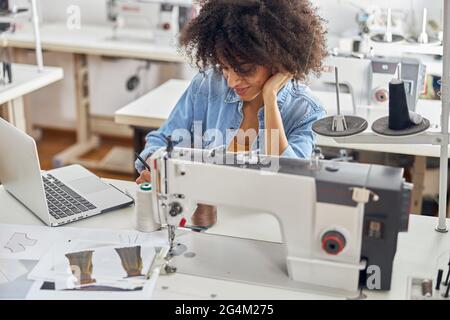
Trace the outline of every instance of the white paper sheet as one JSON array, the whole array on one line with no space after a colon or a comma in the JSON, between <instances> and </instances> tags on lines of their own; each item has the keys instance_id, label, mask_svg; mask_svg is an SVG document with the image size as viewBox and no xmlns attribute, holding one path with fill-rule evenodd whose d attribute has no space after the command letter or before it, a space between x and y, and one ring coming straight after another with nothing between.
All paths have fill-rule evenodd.
<instances>
[{"instance_id":1,"label":"white paper sheet","mask_svg":"<svg viewBox=\"0 0 450 320\"><path fill-rule=\"evenodd\" d=\"M25 299L40 300L147 300L151 299L156 283L158 277L153 277L146 282L142 290L138 291L122 292L85 292L75 291L53 290L47 290L41 289L44 283L43 281L35 281L28 293Z\"/></svg>"},{"instance_id":2,"label":"white paper sheet","mask_svg":"<svg viewBox=\"0 0 450 320\"><path fill-rule=\"evenodd\" d=\"M152 274L147 280L147 273L155 257L155 248L149 246L116 244L116 245L76 240L68 244L55 245L39 262L28 277L33 280L37 280L27 295L27 299L150 299L159 274L158 270ZM84 279L84 283L80 285L80 279ZM44 281L47 281L44 288Z\"/></svg>"},{"instance_id":3,"label":"white paper sheet","mask_svg":"<svg viewBox=\"0 0 450 320\"><path fill-rule=\"evenodd\" d=\"M45 253L56 241L61 240L62 234L57 233L48 227L19 225L10 225L0 224L0 258L2 259L25 260L23 259L32 260L39 260Z\"/></svg>"},{"instance_id":4,"label":"white paper sheet","mask_svg":"<svg viewBox=\"0 0 450 320\"><path fill-rule=\"evenodd\" d=\"M121 230L91 229L64 227L53 228L44 226L36 226L18 225L0 224L0 259L27 260L39 260L54 244L65 243L76 240L94 241L107 243L136 244L147 244L153 246L162 246L167 245L167 232L163 231L151 233L143 233L132 230Z\"/></svg>"},{"instance_id":5,"label":"white paper sheet","mask_svg":"<svg viewBox=\"0 0 450 320\"><path fill-rule=\"evenodd\" d=\"M67 286L63 289L74 287L69 284L76 280L72 274L83 272L75 265L71 266L67 254L89 257L89 259L85 258L85 261L90 260L89 264L84 263L90 267L89 276L96 284L101 283L108 282L112 285L113 282L119 282L125 285L131 283L139 285L143 283L146 275L155 256L155 248L151 246L141 245L130 245L118 244L114 245L88 241L75 240L67 244L57 244L44 256L30 273L27 278L31 280L56 281L65 282ZM116 249L122 250L126 248L131 249L139 258L142 263L140 271L141 277L135 276L130 276L122 265L121 259ZM134 259L134 264L137 265L137 259Z\"/></svg>"},{"instance_id":6,"label":"white paper sheet","mask_svg":"<svg viewBox=\"0 0 450 320\"><path fill-rule=\"evenodd\" d=\"M8 265L16 260L40 260L47 254L53 246L58 245L64 248L70 247L70 243L77 243L85 241L95 242L100 245L109 244L118 248L138 245L156 247L166 247L168 243L166 230L150 233L143 233L132 230L91 229L64 227L52 228L44 226L33 226L0 224L0 260L8 261ZM149 280L139 282L143 290L131 291L105 291L99 292L71 290L61 290L67 288L67 277L62 281L56 281L56 290L41 290L43 280L36 281L26 297L33 299L149 299L151 295L158 276L157 270ZM8 267L8 276L0 275L0 283L22 275L28 270L17 267L17 273L12 273ZM137 283L124 281L122 288L133 288ZM100 278L103 284L111 284L111 279ZM116 262L121 259L116 257Z\"/></svg>"},{"instance_id":7,"label":"white paper sheet","mask_svg":"<svg viewBox=\"0 0 450 320\"><path fill-rule=\"evenodd\" d=\"M27 268L19 261L13 260L0 259L0 284L11 282L15 280L28 272Z\"/></svg>"}]
</instances>

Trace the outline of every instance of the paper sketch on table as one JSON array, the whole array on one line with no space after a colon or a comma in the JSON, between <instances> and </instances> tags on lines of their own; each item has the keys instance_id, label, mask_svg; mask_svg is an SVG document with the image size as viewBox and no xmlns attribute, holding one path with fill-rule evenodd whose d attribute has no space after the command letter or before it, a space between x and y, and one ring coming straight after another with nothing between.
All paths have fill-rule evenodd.
<instances>
[{"instance_id":1,"label":"paper sketch on table","mask_svg":"<svg viewBox=\"0 0 450 320\"><path fill-rule=\"evenodd\" d=\"M42 226L12 225L0 224L0 259L27 260L39 260L48 250L54 243L65 240L64 239L63 235L48 227Z\"/></svg>"},{"instance_id":2,"label":"paper sketch on table","mask_svg":"<svg viewBox=\"0 0 450 320\"><path fill-rule=\"evenodd\" d=\"M102 298L108 298L113 293L128 293L143 294L142 298L149 298L153 289L149 292L149 286L153 288L159 273L147 278L147 273L154 260L156 248L151 246L107 244L76 240L67 245L55 245L48 254L43 257L29 275L28 279L41 281L43 286L34 289L34 294L51 296L55 292L63 292L68 297L77 298L87 294L84 298L90 297L94 291L98 295L107 294Z\"/></svg>"},{"instance_id":3,"label":"paper sketch on table","mask_svg":"<svg viewBox=\"0 0 450 320\"><path fill-rule=\"evenodd\" d=\"M14 233L9 240L3 247L9 250L13 253L22 252L26 250L26 247L35 246L37 241L36 239L30 239L26 233Z\"/></svg>"},{"instance_id":4,"label":"paper sketch on table","mask_svg":"<svg viewBox=\"0 0 450 320\"><path fill-rule=\"evenodd\" d=\"M58 246L66 249L64 253L69 253L68 248L73 247L72 252L85 251L87 246L81 242L89 241L93 244L90 248L94 250L108 246L112 246L112 255L116 261L115 274L112 279L97 276L97 272L91 276L96 280L96 284L103 284L119 288L126 289L142 287L142 290L128 291L101 291L101 296L91 291L67 290L70 286L66 279L77 279L68 267L65 271L65 277L62 281L54 281L54 290L40 290L44 281L37 281L33 286L34 290L30 290L30 297L46 299L148 299L153 291L158 273L154 272L156 276L146 281L142 281L143 276L134 276L138 274L146 274L149 263L146 252L142 256L142 270L138 259L131 270L126 261L136 254L136 249L123 253L121 257L116 249L139 247L163 247L167 247L168 243L167 236L167 231L163 230L151 233L141 233L134 230L123 230L91 229L67 227L53 228L45 226L14 225L9 224L0 224L0 261L4 262L1 269L0 282L13 281L27 272L18 260L40 260L35 266L41 265L42 259L50 253L53 247ZM24 246L25 250L16 244L16 234L25 234L24 241L17 241ZM101 272L101 265L94 261L96 265L95 271ZM128 269L122 265L123 258ZM117 281L117 273L121 278L120 282ZM64 254L62 258L68 261Z\"/></svg>"},{"instance_id":5,"label":"paper sketch on table","mask_svg":"<svg viewBox=\"0 0 450 320\"><path fill-rule=\"evenodd\" d=\"M11 282L15 280L28 272L27 268L19 261L15 260L5 259L0 259L0 284Z\"/></svg>"},{"instance_id":6,"label":"paper sketch on table","mask_svg":"<svg viewBox=\"0 0 450 320\"><path fill-rule=\"evenodd\" d=\"M38 260L48 252L55 243L69 243L70 241L81 240L94 241L102 243L133 244L160 246L167 244L167 232L161 231L150 233L142 233L132 230L89 229L68 227L52 228L45 226L14 225L0 224L0 259L28 260ZM25 234L27 237L18 236L13 236L16 234ZM31 246L32 240L37 241Z\"/></svg>"},{"instance_id":7,"label":"paper sketch on table","mask_svg":"<svg viewBox=\"0 0 450 320\"><path fill-rule=\"evenodd\" d=\"M69 290L62 290L58 288L59 286L57 281L56 283L41 281L35 281L27 294L26 299L41 300L45 299L46 300L147 300L151 299L156 283L156 278L152 278L146 282L139 290L121 291L91 291Z\"/></svg>"},{"instance_id":8,"label":"paper sketch on table","mask_svg":"<svg viewBox=\"0 0 450 320\"><path fill-rule=\"evenodd\" d=\"M105 286L110 287L109 291L118 290L128 290L137 286L142 286L147 280L145 276L151 265L155 256L155 247L147 245L131 245L98 243L90 241L75 240L68 244L57 244L44 256L30 273L27 277L32 280L40 280L54 282L64 283L64 287L59 287L59 289L97 290L103 290Z\"/></svg>"}]
</instances>

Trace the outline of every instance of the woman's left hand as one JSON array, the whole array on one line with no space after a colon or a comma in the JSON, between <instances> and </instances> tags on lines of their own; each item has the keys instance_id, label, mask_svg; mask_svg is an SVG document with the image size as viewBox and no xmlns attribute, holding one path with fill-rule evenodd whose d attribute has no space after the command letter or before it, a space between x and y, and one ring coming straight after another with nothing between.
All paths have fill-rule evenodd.
<instances>
[{"instance_id":1,"label":"woman's left hand","mask_svg":"<svg viewBox=\"0 0 450 320\"><path fill-rule=\"evenodd\" d=\"M270 77L265 83L262 90L263 98L265 102L269 101L271 99L276 99L277 95L281 88L287 84L292 78L292 74L285 72L286 73L279 72Z\"/></svg>"}]
</instances>

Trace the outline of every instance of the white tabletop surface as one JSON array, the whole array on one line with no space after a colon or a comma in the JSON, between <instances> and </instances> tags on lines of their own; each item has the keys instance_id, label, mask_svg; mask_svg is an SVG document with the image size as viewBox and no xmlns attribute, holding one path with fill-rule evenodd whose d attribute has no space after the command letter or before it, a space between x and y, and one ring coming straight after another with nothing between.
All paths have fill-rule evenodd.
<instances>
[{"instance_id":1,"label":"white tabletop surface","mask_svg":"<svg viewBox=\"0 0 450 320\"><path fill-rule=\"evenodd\" d=\"M190 81L186 80L178 80L172 79L115 112L115 122L132 126L151 127L158 127L163 124L179 99L189 85ZM372 151L394 153L423 156L439 157L439 146L434 145L416 144L405 145L397 144L362 144L338 143L332 138L321 136L317 136L316 145L323 146L354 149ZM439 132L441 101L419 100L417 106L417 112L431 121L430 132ZM369 121L369 128L366 132L370 132L370 126L372 122L388 114L388 110L387 106L360 106L357 113ZM336 112L336 98L334 92L314 91L313 94L322 104L330 116ZM352 114L352 103L350 94L341 94L340 97L342 113L346 114Z\"/></svg>"},{"instance_id":2,"label":"white tabletop surface","mask_svg":"<svg viewBox=\"0 0 450 320\"><path fill-rule=\"evenodd\" d=\"M411 276L435 277L437 259L444 254L450 254L450 233L442 234L433 230L437 222L436 218L412 215L410 217L409 232L399 234L397 253L395 258L391 291L377 292L364 290L364 294L371 299L405 299L407 292L407 279ZM211 294L217 294L216 299L331 299L335 297L268 287L257 285L215 279L177 273L171 276L160 276L154 293L154 299L211 299ZM276 218L268 214L256 212L245 212L241 210L228 208L219 208L217 225L210 229L209 233L277 242L281 242L281 236ZM76 228L116 229L133 230L133 207L89 218L69 225ZM34 225L44 224L19 203L0 186L0 223ZM119 188L134 194L135 184L131 182L112 180L106 180Z\"/></svg>"},{"instance_id":3,"label":"white tabletop surface","mask_svg":"<svg viewBox=\"0 0 450 320\"><path fill-rule=\"evenodd\" d=\"M141 97L115 112L115 123L124 124L133 126L150 127L158 128L169 117L170 113L177 102L190 83L190 81L184 80L172 79L157 87Z\"/></svg>"},{"instance_id":4,"label":"white tabletop surface","mask_svg":"<svg viewBox=\"0 0 450 320\"><path fill-rule=\"evenodd\" d=\"M13 83L5 86L0 86L0 104L2 104L46 86L63 78L63 71L61 68L51 67L45 67L43 71L39 72L37 66L33 65L17 64L12 64L12 71Z\"/></svg>"},{"instance_id":5,"label":"white tabletop surface","mask_svg":"<svg viewBox=\"0 0 450 320\"><path fill-rule=\"evenodd\" d=\"M63 23L53 23L51 24L44 24L40 26L42 48L46 50L83 54L100 55L116 57L143 59L166 62L185 62L184 58L178 53L175 46L172 46L154 43L151 39L151 34L142 29L126 29L121 31L119 35L121 35L118 40L112 40L112 27L105 25L104 26L96 25L82 24L80 29L70 29ZM24 25L22 29L17 30L14 34L8 34L7 37L9 46L20 48L34 48L35 44L32 29L29 25Z\"/></svg>"}]
</instances>

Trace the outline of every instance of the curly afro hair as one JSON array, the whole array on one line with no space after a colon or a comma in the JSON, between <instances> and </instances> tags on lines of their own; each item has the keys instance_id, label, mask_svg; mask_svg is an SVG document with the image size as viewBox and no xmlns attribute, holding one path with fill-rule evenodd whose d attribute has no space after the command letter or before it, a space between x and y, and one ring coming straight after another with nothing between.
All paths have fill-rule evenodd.
<instances>
[{"instance_id":1,"label":"curly afro hair","mask_svg":"<svg viewBox=\"0 0 450 320\"><path fill-rule=\"evenodd\" d=\"M199 15L189 23L182 31L179 38L181 51L190 59L192 65L196 65L201 72L211 67L217 70L221 70L221 62L225 62L239 74L244 75L250 72L244 65L259 65L286 71L293 74L293 80L306 80L308 73L320 74L323 59L327 53L326 48L324 20L319 16L309 0L200 0L201 9Z\"/></svg>"}]
</instances>

